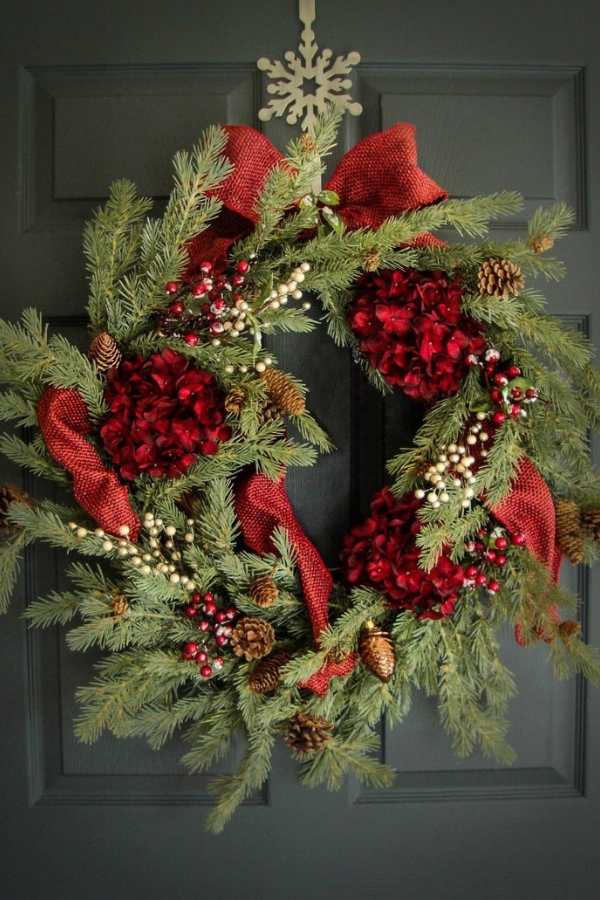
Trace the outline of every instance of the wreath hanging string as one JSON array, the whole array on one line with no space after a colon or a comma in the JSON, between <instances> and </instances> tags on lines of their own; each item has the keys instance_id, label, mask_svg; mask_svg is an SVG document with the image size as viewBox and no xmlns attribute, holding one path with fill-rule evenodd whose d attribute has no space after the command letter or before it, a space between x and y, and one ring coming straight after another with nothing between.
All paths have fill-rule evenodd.
<instances>
[{"instance_id":1,"label":"wreath hanging string","mask_svg":"<svg viewBox=\"0 0 600 900\"><path fill-rule=\"evenodd\" d=\"M509 193L455 202L418 167L414 126L400 125L365 139L344 156L322 193L311 189L334 143L341 113L333 108L282 154L261 134L242 125L208 129L193 152L176 155L174 189L162 219L149 219L150 203L121 181L85 230L91 345L85 356L61 336L49 337L36 311L26 310L20 323L0 322L1 417L29 428L34 436L2 435L0 449L14 462L71 489L77 506L29 498L14 484L0 487L2 605L8 605L23 548L36 539L85 557L67 567L74 588L33 601L25 615L36 626L76 622L66 637L73 650L98 645L106 653L92 682L78 693L83 708L75 730L85 742L108 730L119 736L144 735L157 749L179 728L191 743L185 760L191 771L204 771L227 752L235 735L246 735L247 752L237 772L213 781L217 799L207 826L218 832L242 800L268 777L272 744L280 734L300 761L303 782L338 787L349 769L368 785L388 785L394 773L376 760L377 724L383 713L393 725L406 715L415 686L437 697L441 720L462 755L478 747L503 764L513 761L506 714L514 683L500 656L496 630L508 620L522 645L546 640L556 674L577 671L600 682L598 655L580 639L578 622L558 615L577 601L557 583L561 559L595 561L600 511L598 480L589 459L588 428L598 428L600 386L589 342L544 313L542 297L523 283L527 275L561 276L562 267L545 253L572 221L564 205L535 213L526 240L499 243L486 236L489 220L517 211L521 198ZM363 522L350 524L341 553L341 578L335 580L295 517L285 490L285 472L290 465L311 465L332 444L307 409L302 381L278 369L265 338L276 330L310 331L308 296L318 297L333 340L348 347L376 390L402 390L423 404L426 413L412 445L389 461L390 484L377 493ZM446 243L432 233L450 225L471 241Z\"/></svg>"}]
</instances>

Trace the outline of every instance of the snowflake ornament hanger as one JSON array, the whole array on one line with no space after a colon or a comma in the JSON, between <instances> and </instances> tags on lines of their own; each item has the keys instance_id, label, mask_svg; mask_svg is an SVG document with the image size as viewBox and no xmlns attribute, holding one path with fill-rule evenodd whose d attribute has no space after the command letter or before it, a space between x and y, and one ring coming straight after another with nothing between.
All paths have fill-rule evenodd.
<instances>
[{"instance_id":1,"label":"snowflake ornament hanger","mask_svg":"<svg viewBox=\"0 0 600 900\"><path fill-rule=\"evenodd\" d=\"M315 0L299 0L299 18L304 25L298 50L299 56L293 51L287 51L284 55L287 65L278 60L272 61L265 57L260 58L257 63L259 69L266 72L273 82L266 87L269 94L276 95L258 114L261 121L268 121L274 116L282 116L287 112L286 121L293 126L304 113L301 129L309 132L313 127L318 113L324 111L329 103L336 103L353 115L361 115L362 105L353 101L347 90L353 86L348 76L352 68L360 62L360 54L354 50L345 57L339 56L334 59L331 49L320 50L314 40L315 36L311 26L315 19ZM307 81L310 87L307 92L303 89Z\"/></svg>"}]
</instances>

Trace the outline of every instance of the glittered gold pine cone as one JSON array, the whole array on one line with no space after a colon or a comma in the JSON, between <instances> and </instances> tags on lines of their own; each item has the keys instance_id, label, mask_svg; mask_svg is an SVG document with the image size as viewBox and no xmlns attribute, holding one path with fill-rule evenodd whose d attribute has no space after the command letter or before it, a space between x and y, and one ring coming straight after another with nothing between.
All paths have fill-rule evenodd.
<instances>
[{"instance_id":1,"label":"glittered gold pine cone","mask_svg":"<svg viewBox=\"0 0 600 900\"><path fill-rule=\"evenodd\" d=\"M362 631L359 641L359 654L362 660L372 673L380 680L386 683L390 681L394 672L395 660L394 646L392 640L386 631L376 626L373 622L369 620Z\"/></svg>"},{"instance_id":2,"label":"glittered gold pine cone","mask_svg":"<svg viewBox=\"0 0 600 900\"><path fill-rule=\"evenodd\" d=\"M289 379L284 373L277 369L269 368L260 376L266 381L268 388L268 403L276 407L282 413L286 413L292 415L300 415L305 411L306 405L304 398L300 391Z\"/></svg>"},{"instance_id":3,"label":"glittered gold pine cone","mask_svg":"<svg viewBox=\"0 0 600 900\"><path fill-rule=\"evenodd\" d=\"M246 660L261 659L269 654L275 641L275 633L269 622L256 617L251 616L240 619L234 628L231 638L231 646L237 656L245 656Z\"/></svg>"},{"instance_id":4,"label":"glittered gold pine cone","mask_svg":"<svg viewBox=\"0 0 600 900\"><path fill-rule=\"evenodd\" d=\"M478 273L479 288L482 294L508 299L510 294L517 295L524 286L524 280L520 268L509 260L491 257L480 266Z\"/></svg>"},{"instance_id":5,"label":"glittered gold pine cone","mask_svg":"<svg viewBox=\"0 0 600 900\"><path fill-rule=\"evenodd\" d=\"M581 519L581 511L577 504L570 500L558 500L555 505L556 527L556 543L560 549L571 563L575 565L582 561L584 553L584 537Z\"/></svg>"},{"instance_id":6,"label":"glittered gold pine cone","mask_svg":"<svg viewBox=\"0 0 600 900\"><path fill-rule=\"evenodd\" d=\"M554 244L554 240L548 235L543 235L542 237L529 239L526 243L532 251L539 254L544 252L552 248Z\"/></svg>"},{"instance_id":7,"label":"glittered gold pine cone","mask_svg":"<svg viewBox=\"0 0 600 900\"><path fill-rule=\"evenodd\" d=\"M88 350L88 355L91 360L95 362L99 370L105 371L120 364L122 358L122 354L116 341L111 335L106 332L100 332L92 341Z\"/></svg>"},{"instance_id":8,"label":"glittered gold pine cone","mask_svg":"<svg viewBox=\"0 0 600 900\"><path fill-rule=\"evenodd\" d=\"M286 744L298 755L305 755L322 749L326 742L330 740L334 725L322 717L299 713L289 720L287 733L284 739Z\"/></svg>"},{"instance_id":9,"label":"glittered gold pine cone","mask_svg":"<svg viewBox=\"0 0 600 900\"><path fill-rule=\"evenodd\" d=\"M123 594L116 594L112 599L110 605L114 619L118 621L127 611L129 608L129 604L126 598Z\"/></svg>"},{"instance_id":10,"label":"glittered gold pine cone","mask_svg":"<svg viewBox=\"0 0 600 900\"><path fill-rule=\"evenodd\" d=\"M276 584L270 576L265 576L257 579L250 585L250 595L253 602L259 607L264 608L272 606L277 600L279 592Z\"/></svg>"},{"instance_id":11,"label":"glittered gold pine cone","mask_svg":"<svg viewBox=\"0 0 600 900\"><path fill-rule=\"evenodd\" d=\"M224 401L224 406L227 412L233 413L239 415L244 405L246 397L244 390L238 387L234 387L227 394Z\"/></svg>"},{"instance_id":12,"label":"glittered gold pine cone","mask_svg":"<svg viewBox=\"0 0 600 900\"><path fill-rule=\"evenodd\" d=\"M18 527L10 522L8 517L9 509L12 503L22 503L33 509L34 504L29 495L14 484L7 483L0 485L0 534L5 534L15 532Z\"/></svg>"},{"instance_id":13,"label":"glittered gold pine cone","mask_svg":"<svg viewBox=\"0 0 600 900\"><path fill-rule=\"evenodd\" d=\"M600 509L596 508L590 508L581 510L581 524L585 534L586 534L595 542L600 543Z\"/></svg>"},{"instance_id":14,"label":"glittered gold pine cone","mask_svg":"<svg viewBox=\"0 0 600 900\"><path fill-rule=\"evenodd\" d=\"M281 668L291 659L292 655L291 651L285 647L274 651L262 659L252 674L249 679L249 688L253 693L260 694L265 694L274 690L282 683L281 674Z\"/></svg>"}]
</instances>

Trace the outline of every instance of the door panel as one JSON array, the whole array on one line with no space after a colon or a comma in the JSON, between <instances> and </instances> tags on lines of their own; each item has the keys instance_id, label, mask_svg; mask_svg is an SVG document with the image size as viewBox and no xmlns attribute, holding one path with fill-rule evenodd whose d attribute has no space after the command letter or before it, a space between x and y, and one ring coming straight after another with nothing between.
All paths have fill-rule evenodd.
<instances>
[{"instance_id":1,"label":"door panel","mask_svg":"<svg viewBox=\"0 0 600 900\"><path fill-rule=\"evenodd\" d=\"M7 898L155 898L187 892L268 898L430 898L442 891L447 898L589 898L600 889L597 847L600 836L600 694L576 679L559 684L550 676L545 647L519 648L508 631L502 636L503 658L516 676L519 694L510 705L511 740L519 755L514 767L498 767L480 755L458 760L439 724L435 704L418 695L404 724L392 730L382 722L383 759L399 771L393 789L367 791L351 780L338 794L301 788L286 748L279 748L269 783L239 811L221 838L204 833L208 778L186 775L178 759L186 747L176 739L158 753L142 742L106 737L90 748L74 741L75 689L91 678L93 657L68 651L62 631L30 632L19 616L27 601L62 584L64 558L39 548L28 556L13 609L0 624L1 790L0 883ZM170 188L172 153L193 144L204 127L215 122L258 125L258 109L267 103L266 81L254 64L261 55L275 60L298 45L301 28L296 0L267 0L258 6L234 2L173 3L64 0L53 12L40 0L6 0L0 18L4 131L0 160L0 315L14 317L27 305L40 307L56 328L85 342L81 312L85 289L80 228L116 178L131 178L160 205ZM525 194L527 215L541 203L563 200L575 209L577 226L557 250L569 268L567 281L546 291L552 310L600 344L597 328L597 220L600 125L593 99L599 91L596 5L579 0L556 2L541 15L534 4L506 0L498 26L498 7L487 0L430 1L426 12L418 2L317 0L316 41L340 55L356 48L362 55L351 92L364 106L362 118L346 118L331 165L360 138L403 120L416 123L420 165L456 197L513 188ZM302 524L330 564L335 566L344 530L364 514L369 498L385 479L384 461L412 439L421 412L403 396L380 400L322 328L307 336L281 336L271 345L282 367L301 376L309 388L309 406L339 448L311 469L290 471L288 492ZM582 597L582 622L589 641L600 645L597 574L571 569L562 576ZM279 119L260 126L281 150L295 131ZM523 234L519 217L501 226L501 237ZM238 746L218 771L230 771L242 749ZM2 480L20 477L2 461Z\"/></svg>"}]
</instances>

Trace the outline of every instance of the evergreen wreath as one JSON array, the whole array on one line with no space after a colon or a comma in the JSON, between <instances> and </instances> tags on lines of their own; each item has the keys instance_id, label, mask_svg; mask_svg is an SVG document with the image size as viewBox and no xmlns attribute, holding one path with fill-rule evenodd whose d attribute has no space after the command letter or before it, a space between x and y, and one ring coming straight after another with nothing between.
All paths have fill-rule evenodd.
<instances>
[{"instance_id":1,"label":"evergreen wreath","mask_svg":"<svg viewBox=\"0 0 600 900\"><path fill-rule=\"evenodd\" d=\"M544 255L572 220L562 203L533 215L526 239L499 243L486 238L489 222L520 209L520 196L506 192L465 201L453 200L418 168L413 126L399 125L362 141L343 158L324 191L311 190L334 144L341 113L334 108L320 118L313 133L292 141L284 158L261 134L243 126L210 127L192 152L176 154L174 188L161 219L147 218L152 204L120 180L84 232L89 280L90 351L82 353L61 335L49 336L38 312L27 309L20 323L0 322L0 416L26 431L2 435L0 449L9 459L72 492L76 504L33 499L13 484L0 487L0 585L2 609L8 605L24 548L37 539L81 557L67 566L73 589L35 600L24 614L37 627L75 622L66 639L73 650L104 650L94 681L79 691L78 738L91 743L106 729L119 736L143 735L157 749L180 727L191 744L184 761L192 772L204 771L227 752L236 733L245 734L247 751L237 773L214 779L216 799L207 827L219 832L240 802L266 780L274 741L281 735L301 763L302 782L337 788L348 770L371 787L389 785L394 773L374 758L381 715L396 724L407 712L413 687L438 697L440 719L461 755L477 747L503 763L512 761L506 712L514 681L498 655L497 628L510 621L521 645L545 640L558 678L577 671L599 684L600 661L579 635L580 626L557 611L575 609L578 600L556 584L561 557L593 563L600 534L600 483L590 463L588 433L600 425L600 384L588 340L545 313L543 297L523 281L540 273L553 280L563 275L562 264ZM391 482L378 491L363 522L349 523L336 582L299 525L284 492L287 467L312 465L332 444L306 407L304 384L278 367L264 340L277 330L304 333L316 326L306 296L318 298L333 341L349 348L375 389L404 391L425 407L412 447L401 449L387 464ZM470 241L447 244L431 235L445 225Z\"/></svg>"}]
</instances>

